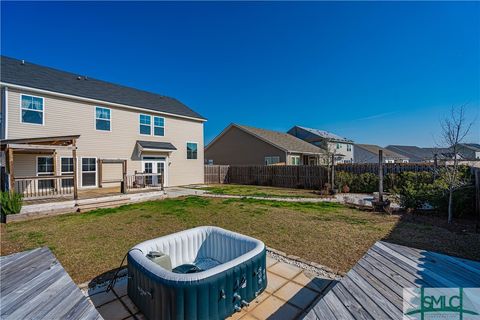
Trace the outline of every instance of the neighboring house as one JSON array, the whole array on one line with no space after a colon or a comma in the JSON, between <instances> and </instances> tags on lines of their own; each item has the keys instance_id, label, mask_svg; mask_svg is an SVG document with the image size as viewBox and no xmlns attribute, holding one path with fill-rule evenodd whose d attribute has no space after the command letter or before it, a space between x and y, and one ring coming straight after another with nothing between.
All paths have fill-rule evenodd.
<instances>
[{"instance_id":1,"label":"neighboring house","mask_svg":"<svg viewBox=\"0 0 480 320\"><path fill-rule=\"evenodd\" d=\"M390 145L385 148L387 149L409 158L409 162L433 162L437 157L437 160L444 160L449 157L450 151L448 148L423 148L415 146L394 145Z\"/></svg>"},{"instance_id":2,"label":"neighboring house","mask_svg":"<svg viewBox=\"0 0 480 320\"><path fill-rule=\"evenodd\" d=\"M355 144L354 153L354 163L378 163L379 157L379 151L382 150L383 152L383 157L384 163L409 163L409 158L405 156L392 151L381 147L376 145L364 144Z\"/></svg>"},{"instance_id":3,"label":"neighboring house","mask_svg":"<svg viewBox=\"0 0 480 320\"><path fill-rule=\"evenodd\" d=\"M438 148L440 147L423 148L415 146L390 145L385 148L409 158L409 162L434 162L435 160L444 162L444 161L453 159L453 153L451 148ZM463 155L459 152L458 159L463 159Z\"/></svg>"},{"instance_id":4,"label":"neighboring house","mask_svg":"<svg viewBox=\"0 0 480 320\"><path fill-rule=\"evenodd\" d=\"M163 173L166 186L174 186L204 182L203 131L206 119L176 99L79 75L2 56L1 61L2 124L1 141L2 152L7 159L7 169L12 160L12 169L15 178L71 175L75 172L79 188L95 188L101 186L118 185L124 174L145 173ZM51 183L47 181L33 187L50 187Z\"/></svg>"},{"instance_id":5,"label":"neighboring house","mask_svg":"<svg viewBox=\"0 0 480 320\"><path fill-rule=\"evenodd\" d=\"M329 152L325 154L335 155L335 163L353 163L353 147L354 149L353 141L339 136L329 132L317 129L308 128L300 126L295 126L289 130L288 133L323 149ZM329 160L324 159L324 163Z\"/></svg>"},{"instance_id":6,"label":"neighboring house","mask_svg":"<svg viewBox=\"0 0 480 320\"><path fill-rule=\"evenodd\" d=\"M472 143L463 143L458 145L459 153L462 157L463 159L470 160L476 160L480 159L480 144Z\"/></svg>"},{"instance_id":7,"label":"neighboring house","mask_svg":"<svg viewBox=\"0 0 480 320\"><path fill-rule=\"evenodd\" d=\"M320 163L320 159L324 154L323 150L313 145L286 133L262 129L235 124L231 124L207 145L205 152L206 163L214 164L233 165L279 165L277 164L300 165L305 164L316 165Z\"/></svg>"}]
</instances>

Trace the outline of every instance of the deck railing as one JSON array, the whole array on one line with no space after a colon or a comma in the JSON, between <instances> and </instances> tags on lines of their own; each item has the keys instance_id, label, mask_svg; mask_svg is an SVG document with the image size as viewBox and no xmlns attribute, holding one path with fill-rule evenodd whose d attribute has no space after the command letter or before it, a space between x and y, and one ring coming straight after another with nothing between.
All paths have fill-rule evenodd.
<instances>
[{"instance_id":1,"label":"deck railing","mask_svg":"<svg viewBox=\"0 0 480 320\"><path fill-rule=\"evenodd\" d=\"M50 198L68 196L73 196L74 190L73 175L64 175L60 176L40 176L15 178L15 192L22 194L25 200L35 199Z\"/></svg>"},{"instance_id":2,"label":"deck railing","mask_svg":"<svg viewBox=\"0 0 480 320\"><path fill-rule=\"evenodd\" d=\"M163 190L163 175L160 173L157 174L153 173L136 173L132 175L126 175L126 191L144 189L158 188Z\"/></svg>"}]
</instances>

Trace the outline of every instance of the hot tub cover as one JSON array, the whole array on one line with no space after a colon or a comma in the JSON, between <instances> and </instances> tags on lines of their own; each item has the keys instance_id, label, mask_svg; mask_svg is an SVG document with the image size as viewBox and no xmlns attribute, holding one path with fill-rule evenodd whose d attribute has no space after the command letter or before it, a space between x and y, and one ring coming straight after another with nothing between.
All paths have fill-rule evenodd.
<instances>
[{"instance_id":1,"label":"hot tub cover","mask_svg":"<svg viewBox=\"0 0 480 320\"><path fill-rule=\"evenodd\" d=\"M217 227L205 226L191 229L143 242L131 249L128 255L129 280L128 287L129 296L149 319L222 319L230 315L244 303L252 300L266 288L266 262L265 245L259 240ZM210 268L202 272L181 274L175 273L160 266L145 256L151 251L157 251L169 255L173 269L183 264L192 264L210 259L217 262Z\"/></svg>"}]
</instances>

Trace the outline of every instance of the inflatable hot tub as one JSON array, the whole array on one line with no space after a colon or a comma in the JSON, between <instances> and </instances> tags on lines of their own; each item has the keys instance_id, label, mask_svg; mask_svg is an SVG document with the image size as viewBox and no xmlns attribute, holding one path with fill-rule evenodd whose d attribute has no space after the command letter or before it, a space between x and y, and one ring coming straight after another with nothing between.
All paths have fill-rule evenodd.
<instances>
[{"instance_id":1,"label":"inflatable hot tub","mask_svg":"<svg viewBox=\"0 0 480 320\"><path fill-rule=\"evenodd\" d=\"M253 238L216 227L206 226L187 230L141 243L130 250L128 254L128 295L146 317L152 319L224 319L248 304L266 288L266 252L264 243Z\"/></svg>"}]
</instances>

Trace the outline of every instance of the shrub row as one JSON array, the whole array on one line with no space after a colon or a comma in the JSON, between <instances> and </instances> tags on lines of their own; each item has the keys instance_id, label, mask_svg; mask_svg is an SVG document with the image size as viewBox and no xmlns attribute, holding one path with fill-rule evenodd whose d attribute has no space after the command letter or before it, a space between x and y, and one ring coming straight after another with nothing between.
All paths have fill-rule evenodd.
<instances>
[{"instance_id":1,"label":"shrub row","mask_svg":"<svg viewBox=\"0 0 480 320\"><path fill-rule=\"evenodd\" d=\"M444 213L448 211L448 199L447 184L445 180L444 172L440 171L436 176L431 172L413 172L391 173L386 175L384 181L384 191L391 193L396 196L402 207L411 210L419 210L427 207L431 207L439 212ZM360 193L370 193L378 191L378 186L379 180L377 175L371 173L357 174L336 171L335 182L336 187L341 191L349 190L349 192ZM475 211L475 193L474 186L470 185L471 179L469 167L462 167L460 172L459 181L466 185L454 191L453 198L453 208L456 217L473 215Z\"/></svg>"}]
</instances>

